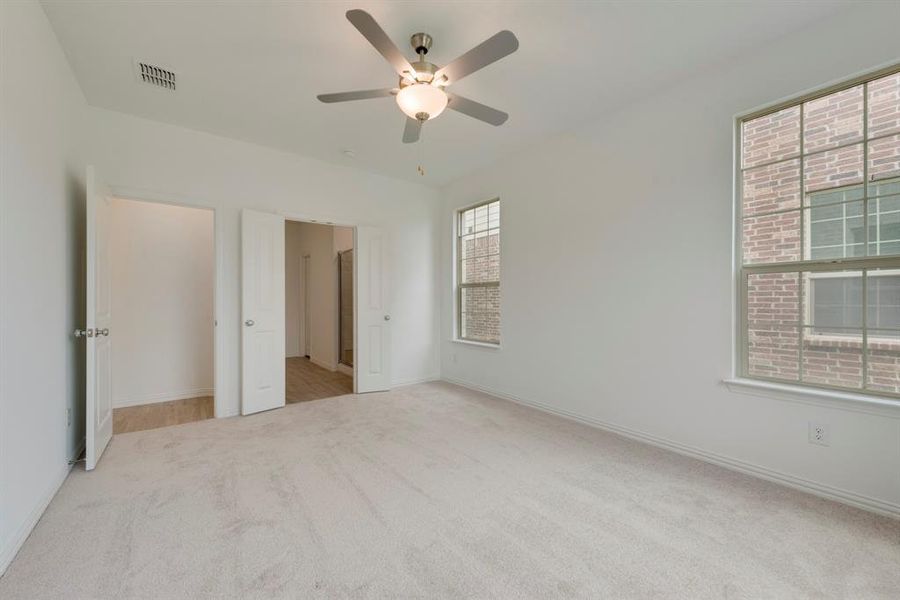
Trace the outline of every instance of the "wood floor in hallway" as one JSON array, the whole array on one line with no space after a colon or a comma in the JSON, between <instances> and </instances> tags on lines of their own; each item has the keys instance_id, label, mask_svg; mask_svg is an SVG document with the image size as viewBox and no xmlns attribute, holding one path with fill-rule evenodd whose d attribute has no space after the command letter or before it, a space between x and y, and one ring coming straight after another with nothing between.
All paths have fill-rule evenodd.
<instances>
[{"instance_id":1,"label":"wood floor in hallway","mask_svg":"<svg viewBox=\"0 0 900 600\"><path fill-rule=\"evenodd\" d=\"M344 395L353 393L353 378L343 373L330 371L315 364L305 357L292 357L286 359L286 400L288 404Z\"/></svg>"},{"instance_id":2,"label":"wood floor in hallway","mask_svg":"<svg viewBox=\"0 0 900 600\"><path fill-rule=\"evenodd\" d=\"M113 432L117 434L153 429L208 419L214 417L214 400L212 396L201 397L113 409ZM333 372L312 363L309 358L286 358L286 404L296 403L344 395L353 393L353 378L340 372Z\"/></svg>"},{"instance_id":3,"label":"wood floor in hallway","mask_svg":"<svg viewBox=\"0 0 900 600\"><path fill-rule=\"evenodd\" d=\"M113 410L113 434L119 434L153 429L208 419L214 417L214 398L210 396L186 399L127 407L117 408Z\"/></svg>"}]
</instances>

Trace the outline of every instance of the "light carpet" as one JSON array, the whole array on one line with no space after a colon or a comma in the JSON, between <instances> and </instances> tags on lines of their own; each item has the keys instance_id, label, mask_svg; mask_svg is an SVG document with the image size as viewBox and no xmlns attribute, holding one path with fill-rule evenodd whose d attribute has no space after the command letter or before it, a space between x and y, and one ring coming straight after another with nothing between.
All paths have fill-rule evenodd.
<instances>
[{"instance_id":1,"label":"light carpet","mask_svg":"<svg viewBox=\"0 0 900 600\"><path fill-rule=\"evenodd\" d=\"M0 583L1 598L730 598L845 598L857 600L900 597L900 523L646 445L449 384L437 383L405 387L392 392L312 401L253 416L208 421L115 436L95 472L73 471Z\"/></svg>"}]
</instances>

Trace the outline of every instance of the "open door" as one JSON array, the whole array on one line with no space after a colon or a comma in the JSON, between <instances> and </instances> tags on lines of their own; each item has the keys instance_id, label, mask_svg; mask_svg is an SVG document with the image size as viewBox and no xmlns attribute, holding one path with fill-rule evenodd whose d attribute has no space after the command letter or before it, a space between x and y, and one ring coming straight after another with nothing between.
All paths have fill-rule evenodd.
<instances>
[{"instance_id":1,"label":"open door","mask_svg":"<svg viewBox=\"0 0 900 600\"><path fill-rule=\"evenodd\" d=\"M245 415L285 406L285 278L284 217L245 209L242 213L242 386L241 412Z\"/></svg>"},{"instance_id":2,"label":"open door","mask_svg":"<svg viewBox=\"0 0 900 600\"><path fill-rule=\"evenodd\" d=\"M76 336L86 337L86 470L94 469L112 436L111 367L111 340L110 335L111 313L109 247L109 228L111 204L111 196L108 188L97 175L94 168L87 167L86 213L86 329L76 331Z\"/></svg>"},{"instance_id":3,"label":"open door","mask_svg":"<svg viewBox=\"0 0 900 600\"><path fill-rule=\"evenodd\" d=\"M356 255L354 263L355 275L356 313L355 317L356 331L355 349L356 353L354 381L357 393L390 390L391 378L391 338L390 317L386 301L387 279L386 245L384 234L377 228L358 226L356 230L355 245Z\"/></svg>"}]
</instances>

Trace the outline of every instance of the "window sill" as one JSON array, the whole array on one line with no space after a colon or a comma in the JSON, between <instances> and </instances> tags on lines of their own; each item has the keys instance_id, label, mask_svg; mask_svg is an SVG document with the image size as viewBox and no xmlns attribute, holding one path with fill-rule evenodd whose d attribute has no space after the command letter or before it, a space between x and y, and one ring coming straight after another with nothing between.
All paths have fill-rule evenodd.
<instances>
[{"instance_id":1,"label":"window sill","mask_svg":"<svg viewBox=\"0 0 900 600\"><path fill-rule=\"evenodd\" d=\"M501 344L495 344L461 339L453 338L449 341L455 343L467 345L478 347L501 350Z\"/></svg>"},{"instance_id":2,"label":"window sill","mask_svg":"<svg viewBox=\"0 0 900 600\"><path fill-rule=\"evenodd\" d=\"M744 378L730 378L722 381L731 392L763 396L788 401L879 415L900 419L900 400L896 400L863 394L830 390Z\"/></svg>"}]
</instances>

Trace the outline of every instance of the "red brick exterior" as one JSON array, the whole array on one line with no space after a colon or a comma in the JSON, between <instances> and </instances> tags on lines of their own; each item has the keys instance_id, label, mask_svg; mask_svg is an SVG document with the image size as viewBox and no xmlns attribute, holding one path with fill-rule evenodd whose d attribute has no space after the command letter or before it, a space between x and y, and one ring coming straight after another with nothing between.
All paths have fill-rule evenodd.
<instances>
[{"instance_id":1,"label":"red brick exterior","mask_svg":"<svg viewBox=\"0 0 900 600\"><path fill-rule=\"evenodd\" d=\"M461 295L461 338L497 343L500 338L500 285L493 287L472 287L463 289ZM500 278L499 231L463 241L463 255L471 257L463 262L461 281L468 283L485 282L499 282Z\"/></svg>"}]
</instances>

